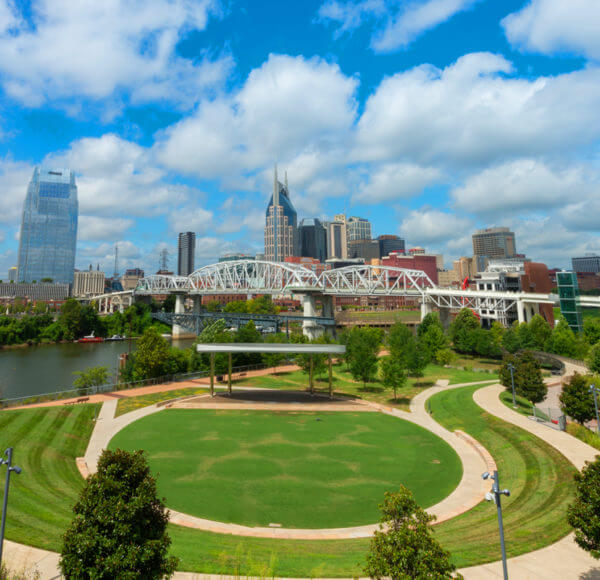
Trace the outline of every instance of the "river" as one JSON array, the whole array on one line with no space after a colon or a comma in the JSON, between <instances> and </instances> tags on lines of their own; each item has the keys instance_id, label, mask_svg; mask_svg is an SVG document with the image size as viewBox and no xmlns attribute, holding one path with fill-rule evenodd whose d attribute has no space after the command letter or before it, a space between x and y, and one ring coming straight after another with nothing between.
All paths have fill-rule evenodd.
<instances>
[{"instance_id":1,"label":"river","mask_svg":"<svg viewBox=\"0 0 600 580\"><path fill-rule=\"evenodd\" d=\"M120 342L51 344L4 350L0 350L0 398L7 398L25 397L70 389L75 377L74 372L83 370L92 366L106 366L115 374L119 354L135 349L136 341L122 341ZM186 348L193 344L191 340L173 341L174 346Z\"/></svg>"}]
</instances>

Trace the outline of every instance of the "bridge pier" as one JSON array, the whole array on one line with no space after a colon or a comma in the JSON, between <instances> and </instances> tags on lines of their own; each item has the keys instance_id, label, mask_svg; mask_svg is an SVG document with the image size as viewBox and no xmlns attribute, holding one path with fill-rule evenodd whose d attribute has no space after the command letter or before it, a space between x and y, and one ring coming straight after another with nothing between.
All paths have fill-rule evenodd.
<instances>
[{"instance_id":1,"label":"bridge pier","mask_svg":"<svg viewBox=\"0 0 600 580\"><path fill-rule=\"evenodd\" d=\"M425 297L422 298L421 307L421 321L430 313L434 310L433 309L432 305L428 302L427 302Z\"/></svg>"},{"instance_id":2,"label":"bridge pier","mask_svg":"<svg viewBox=\"0 0 600 580\"><path fill-rule=\"evenodd\" d=\"M329 295L324 295L321 297L322 309L322 317L327 318L334 318L335 314L334 313L334 307L333 296ZM334 338L336 334L336 328L334 324L331 328L331 333Z\"/></svg>"},{"instance_id":3,"label":"bridge pier","mask_svg":"<svg viewBox=\"0 0 600 580\"><path fill-rule=\"evenodd\" d=\"M188 331L180 325L173 324L172 329L172 336L174 340L189 338L195 338L195 334ZM175 314L185 314L185 304L186 294L179 292L175 294L176 298L175 303Z\"/></svg>"},{"instance_id":4,"label":"bridge pier","mask_svg":"<svg viewBox=\"0 0 600 580\"><path fill-rule=\"evenodd\" d=\"M322 333L322 328L313 320L305 320L303 323L303 335L312 340L318 338ZM316 307L314 294L302 294L303 310L304 317L316 317Z\"/></svg>"}]
</instances>

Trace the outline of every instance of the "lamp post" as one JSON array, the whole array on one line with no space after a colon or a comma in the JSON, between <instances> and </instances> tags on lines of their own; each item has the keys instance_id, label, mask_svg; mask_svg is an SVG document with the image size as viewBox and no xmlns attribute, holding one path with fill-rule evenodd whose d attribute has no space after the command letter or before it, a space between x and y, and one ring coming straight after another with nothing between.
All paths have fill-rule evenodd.
<instances>
[{"instance_id":1,"label":"lamp post","mask_svg":"<svg viewBox=\"0 0 600 580\"><path fill-rule=\"evenodd\" d=\"M598 407L597 392L597 388L595 384L591 384L589 388L590 393L594 394L593 395L594 401L595 411L597 422L597 431L599 435L600 433L600 421Z\"/></svg>"},{"instance_id":2,"label":"lamp post","mask_svg":"<svg viewBox=\"0 0 600 580\"><path fill-rule=\"evenodd\" d=\"M0 565L2 561L2 553L5 530L6 519L10 479L10 475L13 470L18 475L22 471L20 467L12 465L12 456L13 448L10 447L5 451L6 459L0 458L0 465L7 465L7 471L4 492L2 515L0 530Z\"/></svg>"},{"instance_id":3,"label":"lamp post","mask_svg":"<svg viewBox=\"0 0 600 580\"><path fill-rule=\"evenodd\" d=\"M497 515L498 519L501 548L503 569L503 576L504 580L508 580L508 575L506 553L505 546L502 514L501 501L501 495L510 496L510 492L508 489L500 490L499 485L499 479L498 472L496 469L492 474L486 472L481 476L485 481L489 478L493 479L492 491L485 495L487 500L494 500L497 507Z\"/></svg>"},{"instance_id":4,"label":"lamp post","mask_svg":"<svg viewBox=\"0 0 600 580\"><path fill-rule=\"evenodd\" d=\"M514 408L517 408L515 392L514 377L515 366L511 363L508 363L507 366L510 372L511 380L512 391L513 405Z\"/></svg>"}]
</instances>

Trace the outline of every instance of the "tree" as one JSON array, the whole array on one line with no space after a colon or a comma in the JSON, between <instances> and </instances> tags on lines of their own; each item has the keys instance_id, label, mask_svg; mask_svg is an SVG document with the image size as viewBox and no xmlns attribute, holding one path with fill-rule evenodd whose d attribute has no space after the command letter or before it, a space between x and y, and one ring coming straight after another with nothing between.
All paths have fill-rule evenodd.
<instances>
[{"instance_id":1,"label":"tree","mask_svg":"<svg viewBox=\"0 0 600 580\"><path fill-rule=\"evenodd\" d=\"M434 359L438 351L448 347L448 340L445 333L437 312L427 314L417 329L417 336L420 343L427 351L430 359Z\"/></svg>"},{"instance_id":2,"label":"tree","mask_svg":"<svg viewBox=\"0 0 600 580\"><path fill-rule=\"evenodd\" d=\"M456 354L449 348L445 348L438 351L436 355L436 360L437 364L444 366L450 365L456 358Z\"/></svg>"},{"instance_id":3,"label":"tree","mask_svg":"<svg viewBox=\"0 0 600 580\"><path fill-rule=\"evenodd\" d=\"M133 373L134 380L140 380L158 377L167 374L171 352L171 348L167 340L162 337L156 328L150 327L144 333L138 342L138 347L134 354Z\"/></svg>"},{"instance_id":4,"label":"tree","mask_svg":"<svg viewBox=\"0 0 600 580\"><path fill-rule=\"evenodd\" d=\"M456 317L450 326L450 337L456 350L462 353L473 353L475 350L475 342L476 340L475 331L480 328L480 324L479 320L471 310L467 308L463 308Z\"/></svg>"},{"instance_id":5,"label":"tree","mask_svg":"<svg viewBox=\"0 0 600 580\"><path fill-rule=\"evenodd\" d=\"M80 394L87 394L90 390L107 383L110 377L110 374L107 367L102 366L88 367L85 371L78 371L74 373L78 377L72 382Z\"/></svg>"},{"instance_id":6,"label":"tree","mask_svg":"<svg viewBox=\"0 0 600 580\"><path fill-rule=\"evenodd\" d=\"M600 512L600 458L596 458L594 462L587 462L582 470L574 476L575 484L575 499L569 506L567 512L567 521L575 530L575 541L580 547L589 552L596 559L600 558L600 520L598 516Z\"/></svg>"},{"instance_id":7,"label":"tree","mask_svg":"<svg viewBox=\"0 0 600 580\"><path fill-rule=\"evenodd\" d=\"M549 323L539 314L535 314L527 324L529 331L532 345L531 347L537 350L543 350L546 343L552 333L552 329Z\"/></svg>"},{"instance_id":8,"label":"tree","mask_svg":"<svg viewBox=\"0 0 600 580\"><path fill-rule=\"evenodd\" d=\"M402 366L399 360L390 356L380 359L380 371L381 381L384 387L393 390L395 402L397 399L397 390L405 386L407 381L406 371Z\"/></svg>"},{"instance_id":9,"label":"tree","mask_svg":"<svg viewBox=\"0 0 600 580\"><path fill-rule=\"evenodd\" d=\"M414 342L415 337L412 331L408 326L401 323L395 323L391 327L387 337L387 344L389 352L392 357L401 359L404 358L407 347L410 343Z\"/></svg>"},{"instance_id":10,"label":"tree","mask_svg":"<svg viewBox=\"0 0 600 580\"><path fill-rule=\"evenodd\" d=\"M543 380L540 363L529 351L524 351L515 355L506 355L503 360L499 373L500 381L508 390L512 389L510 369L508 364L512 364L514 368L513 372L515 388L515 392L529 401L533 403L538 403L543 401L547 394L547 387Z\"/></svg>"},{"instance_id":11,"label":"tree","mask_svg":"<svg viewBox=\"0 0 600 580\"><path fill-rule=\"evenodd\" d=\"M589 352L587 361L588 367L591 372L596 374L600 374L600 343L598 343L593 345Z\"/></svg>"},{"instance_id":12,"label":"tree","mask_svg":"<svg viewBox=\"0 0 600 580\"><path fill-rule=\"evenodd\" d=\"M378 355L382 338L382 334L380 330L375 328L366 328L354 327L349 333L347 337L346 352L346 358L351 374L355 380L361 380L365 387L367 382L371 381L375 375L377 369Z\"/></svg>"},{"instance_id":13,"label":"tree","mask_svg":"<svg viewBox=\"0 0 600 580\"><path fill-rule=\"evenodd\" d=\"M370 544L365 573L372 578L412 579L419 578L440 579L463 578L459 575L453 575L456 569L451 560L451 555L438 544L430 524L435 520L435 516L429 515L417 504L409 490L402 485L397 493L386 492L384 501L380 508L382 512L380 530L375 532Z\"/></svg>"},{"instance_id":14,"label":"tree","mask_svg":"<svg viewBox=\"0 0 600 580\"><path fill-rule=\"evenodd\" d=\"M577 339L575 335L564 317L560 317L545 345L545 351L569 357L577 357L580 351Z\"/></svg>"},{"instance_id":15,"label":"tree","mask_svg":"<svg viewBox=\"0 0 600 580\"><path fill-rule=\"evenodd\" d=\"M285 361L286 357L286 353L262 353L262 359L263 363L270 367L275 369ZM278 344L286 342L286 338L284 334L280 333L267 336L265 340L266 343L276 343Z\"/></svg>"},{"instance_id":16,"label":"tree","mask_svg":"<svg viewBox=\"0 0 600 580\"><path fill-rule=\"evenodd\" d=\"M310 375L311 363L312 360L312 376L308 378L314 380L314 376L319 376L326 370L327 354L306 354L300 353L295 358L296 362L303 372ZM325 334L309 342L316 344L327 344L331 343L331 338L326 334ZM299 337L304 335L294 335L292 342L303 343L308 341L305 340L300 340ZM315 385L311 382L310 385L311 391Z\"/></svg>"},{"instance_id":17,"label":"tree","mask_svg":"<svg viewBox=\"0 0 600 580\"><path fill-rule=\"evenodd\" d=\"M600 342L600 319L590 318L584 321L583 329L583 333L586 340L590 345L594 345Z\"/></svg>"},{"instance_id":18,"label":"tree","mask_svg":"<svg viewBox=\"0 0 600 580\"><path fill-rule=\"evenodd\" d=\"M168 515L163 502L157 497L156 480L152 476L142 451L129 452L118 449L114 451L104 450L98 462L98 471L88 478L73 509L75 516L64 535L60 563L63 575L67 578L94 578L100 580L116 578L133 580L138 578L157 579L171 576L177 565L177 559L167 555L171 540L167 533Z\"/></svg>"},{"instance_id":19,"label":"tree","mask_svg":"<svg viewBox=\"0 0 600 580\"><path fill-rule=\"evenodd\" d=\"M423 377L425 369L430 360L430 353L427 348L423 343L421 339L417 340L414 340L409 344L405 355L404 364L405 364L409 374L414 377L419 378Z\"/></svg>"},{"instance_id":20,"label":"tree","mask_svg":"<svg viewBox=\"0 0 600 580\"><path fill-rule=\"evenodd\" d=\"M502 346L507 352L512 353L516 353L521 347L519 335L516 329L518 323L514 323L516 324L507 329L502 337Z\"/></svg>"},{"instance_id":21,"label":"tree","mask_svg":"<svg viewBox=\"0 0 600 580\"><path fill-rule=\"evenodd\" d=\"M567 384L565 384L559 397L561 408L564 414L572 418L579 423L583 424L595 417L595 409L593 395L589 390L589 382L587 378L579 373L575 373Z\"/></svg>"}]
</instances>

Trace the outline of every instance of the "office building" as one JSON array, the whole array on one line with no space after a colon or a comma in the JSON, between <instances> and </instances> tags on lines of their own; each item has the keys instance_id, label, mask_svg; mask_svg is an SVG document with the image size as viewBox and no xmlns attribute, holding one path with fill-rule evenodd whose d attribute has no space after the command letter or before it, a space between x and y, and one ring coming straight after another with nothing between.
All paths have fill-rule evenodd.
<instances>
[{"instance_id":1,"label":"office building","mask_svg":"<svg viewBox=\"0 0 600 580\"><path fill-rule=\"evenodd\" d=\"M8 271L8 281L11 282L17 282L18 280L18 268L16 267L10 267Z\"/></svg>"},{"instance_id":2,"label":"office building","mask_svg":"<svg viewBox=\"0 0 600 580\"><path fill-rule=\"evenodd\" d=\"M348 244L353 241L358 240L369 240L372 238L371 231L371 223L367 219L354 216L347 219L346 222L347 238Z\"/></svg>"},{"instance_id":3,"label":"office building","mask_svg":"<svg viewBox=\"0 0 600 580\"><path fill-rule=\"evenodd\" d=\"M297 224L297 213L290 199L286 172L285 183L279 182L277 174L277 167L275 167L274 174L273 192L266 211L266 223L264 231L265 253L266 260L280 262L291 256L297 256L299 252L299 246Z\"/></svg>"},{"instance_id":4,"label":"office building","mask_svg":"<svg viewBox=\"0 0 600 580\"><path fill-rule=\"evenodd\" d=\"M70 294L70 284L62 283L0 283L0 299L7 299L22 298L29 301L61 302L67 300Z\"/></svg>"},{"instance_id":5,"label":"office building","mask_svg":"<svg viewBox=\"0 0 600 580\"><path fill-rule=\"evenodd\" d=\"M386 257L382 257L380 262L381 266L387 266L397 268L413 270L420 270L426 273L434 284L438 285L438 273L437 260L435 255L420 255L406 256L394 253Z\"/></svg>"},{"instance_id":6,"label":"office building","mask_svg":"<svg viewBox=\"0 0 600 580\"><path fill-rule=\"evenodd\" d=\"M195 257L195 252L196 236L194 232L189 232L180 233L178 239L178 276L189 276L194 271Z\"/></svg>"},{"instance_id":7,"label":"office building","mask_svg":"<svg viewBox=\"0 0 600 580\"><path fill-rule=\"evenodd\" d=\"M88 270L80 271L76 270L74 273L73 289L72 294L76 297L82 297L101 294L104 292L105 284L105 274L98 269L93 271L91 263Z\"/></svg>"},{"instance_id":8,"label":"office building","mask_svg":"<svg viewBox=\"0 0 600 580\"><path fill-rule=\"evenodd\" d=\"M300 253L301 257L308 257L316 259L320 262L324 262L327 258L327 232L324 226L320 220L316 218L308 218L302 220L299 227Z\"/></svg>"},{"instance_id":9,"label":"office building","mask_svg":"<svg viewBox=\"0 0 600 580\"><path fill-rule=\"evenodd\" d=\"M454 269L457 273L458 277L462 283L465 279L469 280L473 279L477 272L475 264L474 258L470 257L462 257L454 261Z\"/></svg>"},{"instance_id":10,"label":"office building","mask_svg":"<svg viewBox=\"0 0 600 580\"><path fill-rule=\"evenodd\" d=\"M28 187L23 212L19 248L18 277L20 281L28 282L50 280L56 283L73 283L78 219L78 206L77 191L74 172L68 169L53 169L36 167Z\"/></svg>"},{"instance_id":11,"label":"office building","mask_svg":"<svg viewBox=\"0 0 600 580\"><path fill-rule=\"evenodd\" d=\"M144 270L137 268L133 268L131 269L127 269L124 274L121 278L121 284L124 290L134 290L137 286L140 279L144 278L145 274Z\"/></svg>"},{"instance_id":12,"label":"office building","mask_svg":"<svg viewBox=\"0 0 600 580\"><path fill-rule=\"evenodd\" d=\"M372 240L361 239L348 242L348 258L364 258L365 263L369 263L373 260L377 260L381 257L380 252L380 246L378 240Z\"/></svg>"},{"instance_id":13,"label":"office building","mask_svg":"<svg viewBox=\"0 0 600 580\"><path fill-rule=\"evenodd\" d=\"M600 272L600 255L589 254L583 257L578 257L572 258L572 271L579 273L587 272L596 274Z\"/></svg>"},{"instance_id":14,"label":"office building","mask_svg":"<svg viewBox=\"0 0 600 580\"><path fill-rule=\"evenodd\" d=\"M348 258L348 252L346 230L345 216L341 215L335 217L333 222L328 222L326 226L327 230L327 259L339 259L343 260Z\"/></svg>"},{"instance_id":15,"label":"office building","mask_svg":"<svg viewBox=\"0 0 600 580\"><path fill-rule=\"evenodd\" d=\"M490 259L499 259L514 258L516 254L515 234L506 227L492 227L478 230L472 235L473 253L476 267L478 272L484 271Z\"/></svg>"},{"instance_id":16,"label":"office building","mask_svg":"<svg viewBox=\"0 0 600 580\"><path fill-rule=\"evenodd\" d=\"M405 251L405 240L396 235L380 235L377 239L379 246L379 252L381 257L386 256L394 252L403 254Z\"/></svg>"}]
</instances>

